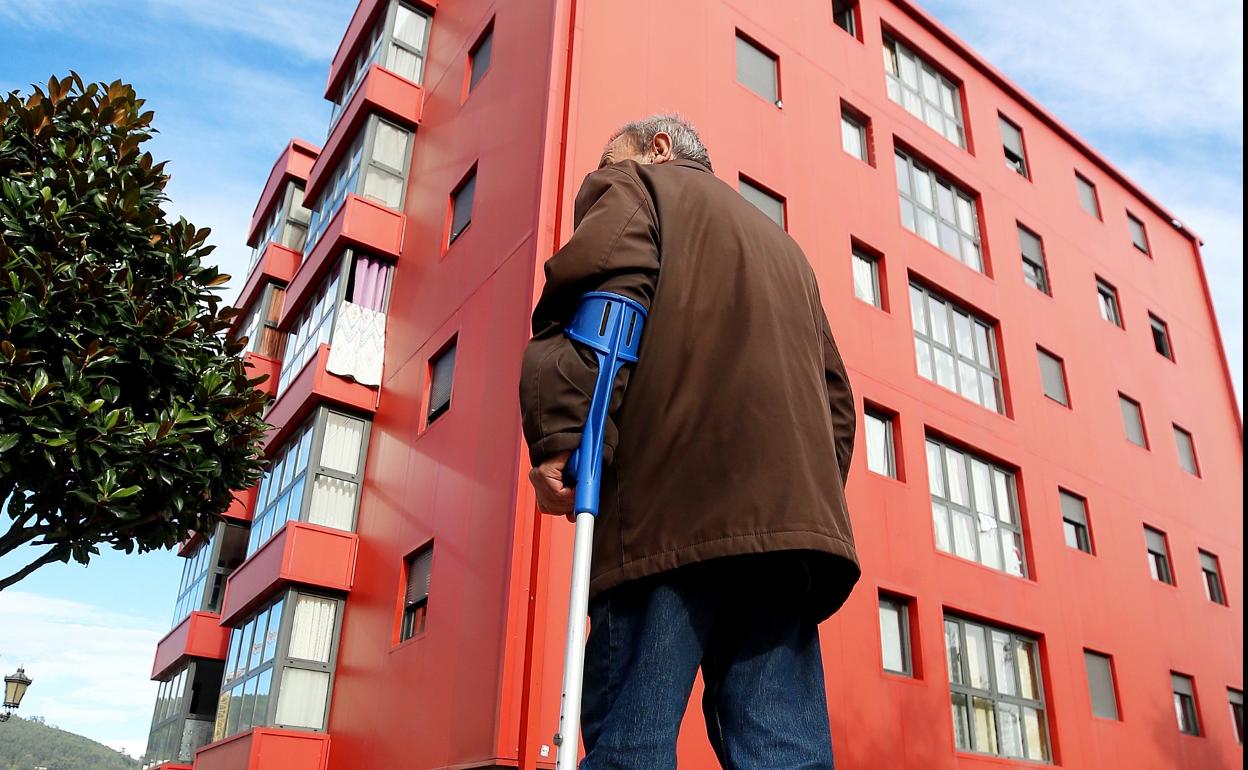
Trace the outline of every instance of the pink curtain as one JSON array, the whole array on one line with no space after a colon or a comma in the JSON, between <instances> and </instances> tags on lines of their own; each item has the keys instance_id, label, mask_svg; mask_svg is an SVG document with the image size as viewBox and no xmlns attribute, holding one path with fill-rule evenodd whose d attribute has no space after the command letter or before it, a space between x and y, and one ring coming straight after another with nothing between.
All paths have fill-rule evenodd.
<instances>
[{"instance_id":1,"label":"pink curtain","mask_svg":"<svg viewBox=\"0 0 1248 770\"><path fill-rule=\"evenodd\" d=\"M392 266L376 258L362 254L355 257L353 293L350 302L378 312L384 312L385 308L387 284Z\"/></svg>"}]
</instances>

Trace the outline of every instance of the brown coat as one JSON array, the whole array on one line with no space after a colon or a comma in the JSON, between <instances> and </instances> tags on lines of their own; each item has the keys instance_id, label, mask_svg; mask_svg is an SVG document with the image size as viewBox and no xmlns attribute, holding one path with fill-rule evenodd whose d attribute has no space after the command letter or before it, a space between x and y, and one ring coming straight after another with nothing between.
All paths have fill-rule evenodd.
<instances>
[{"instance_id":1,"label":"brown coat","mask_svg":"<svg viewBox=\"0 0 1248 770\"><path fill-rule=\"evenodd\" d=\"M562 336L562 328L584 292L602 289L630 296L649 308L638 364L620 380L606 434L607 465L594 541L591 596L626 581L718 557L795 549L817 552L813 613L822 618L839 608L860 575L843 491L853 446L856 418L850 386L823 309L813 271L794 239L700 164L684 160L643 166L628 160L588 174L576 200L574 236L545 264L546 284L532 318L534 336L525 353L520 390L525 434L535 466L552 453L577 447L595 377L594 357Z\"/></svg>"}]
</instances>

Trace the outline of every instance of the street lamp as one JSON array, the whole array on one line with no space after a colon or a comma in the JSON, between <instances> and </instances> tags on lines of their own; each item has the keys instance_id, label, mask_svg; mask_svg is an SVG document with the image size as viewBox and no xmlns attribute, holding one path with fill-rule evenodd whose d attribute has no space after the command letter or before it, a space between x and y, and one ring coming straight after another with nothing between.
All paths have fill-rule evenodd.
<instances>
[{"instance_id":1,"label":"street lamp","mask_svg":"<svg viewBox=\"0 0 1248 770\"><path fill-rule=\"evenodd\" d=\"M3 706L4 711L0 713L0 722L8 721L13 711L19 707L27 689L32 681L25 673L24 667L19 667L15 673L5 678L5 692Z\"/></svg>"}]
</instances>

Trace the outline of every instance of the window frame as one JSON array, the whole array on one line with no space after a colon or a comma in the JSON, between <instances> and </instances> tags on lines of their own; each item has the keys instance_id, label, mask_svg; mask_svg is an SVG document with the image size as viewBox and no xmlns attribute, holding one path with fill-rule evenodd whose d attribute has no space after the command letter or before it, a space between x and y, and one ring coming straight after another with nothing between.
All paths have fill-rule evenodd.
<instances>
[{"instance_id":1,"label":"window frame","mask_svg":"<svg viewBox=\"0 0 1248 770\"><path fill-rule=\"evenodd\" d=\"M884 284L882 272L882 256L855 243L851 243L851 281L855 299L877 309L887 312L884 300ZM859 292L859 286L856 267L860 262L867 265L870 273L872 296L868 298L862 296Z\"/></svg>"},{"instance_id":2,"label":"window frame","mask_svg":"<svg viewBox=\"0 0 1248 770\"><path fill-rule=\"evenodd\" d=\"M952 443L942 437L929 434L924 442L928 476L928 496L936 551L974 563L1004 575L1029 580L1031 571L1027 555L1027 537L1017 479L1017 470L1006 467L980 454ZM999 567L983 559L981 536L984 531L979 521L982 515L976 508L976 482L974 470L975 461L988 467L988 493L991 498L994 537ZM947 453L960 454L963 471L961 482L965 502L959 503L952 496L949 472L950 462L946 458ZM958 552L957 519L960 515L971 519L973 536L970 541L972 556L965 556ZM1019 572L1008 570L1005 546L1001 541L1001 530L1013 534ZM944 538L948 548L941 548L941 523L936 512L937 506L944 507L946 516ZM1005 502L998 500L1001 490L996 479L998 473L1004 477ZM935 489L934 468L940 473L939 492ZM1000 512L1003 505L1011 518L1002 520ZM933 463L933 449L938 450L939 462Z\"/></svg>"},{"instance_id":3,"label":"window frame","mask_svg":"<svg viewBox=\"0 0 1248 770\"><path fill-rule=\"evenodd\" d=\"M787 232L788 218L787 199L768 187L758 182L754 179L744 174L738 174L738 193L770 220ZM753 192L761 195L772 202L779 203L781 220L779 222L763 209L749 196L744 193L745 188L749 188Z\"/></svg>"},{"instance_id":4,"label":"window frame","mask_svg":"<svg viewBox=\"0 0 1248 770\"><path fill-rule=\"evenodd\" d=\"M960 149L970 152L970 138L966 119L962 84L935 65L931 59L886 30L882 40L886 81L886 92L889 99L926 126ZM902 63L907 58L915 70L915 84L907 84ZM935 102L931 101L924 88L925 76L932 80L937 94ZM953 112L946 111L942 88L952 93L949 99ZM940 117L941 128L937 129L929 117L929 108ZM951 139L947 127L950 123L956 128L957 140ZM917 99L917 113L912 109L907 96Z\"/></svg>"},{"instance_id":5,"label":"window frame","mask_svg":"<svg viewBox=\"0 0 1248 770\"><path fill-rule=\"evenodd\" d=\"M1174 348L1167 322L1162 319L1150 310L1149 314L1150 332L1155 350L1158 354L1172 362L1175 360Z\"/></svg>"},{"instance_id":6,"label":"window frame","mask_svg":"<svg viewBox=\"0 0 1248 770\"><path fill-rule=\"evenodd\" d=\"M274 243L286 248L302 253L307 242L307 237L312 211L306 207L303 195L306 186L297 180L292 179L287 181L281 197L270 204L251 252L249 274L259 261L269 244ZM292 226L302 229L302 237L298 239L298 246L288 243L287 230ZM301 212L308 212L305 218Z\"/></svg>"},{"instance_id":7,"label":"window frame","mask_svg":"<svg viewBox=\"0 0 1248 770\"><path fill-rule=\"evenodd\" d=\"M1095 279L1098 301L1098 309L1100 317L1120 329L1125 329L1120 299L1116 286L1098 275Z\"/></svg>"},{"instance_id":8,"label":"window frame","mask_svg":"<svg viewBox=\"0 0 1248 770\"><path fill-rule=\"evenodd\" d=\"M832 0L833 23L856 40L862 43L862 26L860 16L860 4L858 0Z\"/></svg>"},{"instance_id":9,"label":"window frame","mask_svg":"<svg viewBox=\"0 0 1248 770\"><path fill-rule=\"evenodd\" d=\"M1148 560L1150 575L1155 582L1162 583L1173 587L1177 585L1172 561L1169 549L1168 536L1164 531L1144 524L1146 551ZM1155 550L1153 545L1150 541L1150 535L1155 535L1160 538L1161 550Z\"/></svg>"},{"instance_id":10,"label":"window frame","mask_svg":"<svg viewBox=\"0 0 1248 770\"><path fill-rule=\"evenodd\" d=\"M446 229L447 233L443 250L444 254L460 238L468 231L474 220L478 174L478 163L474 162L468 170L450 192L448 208ZM455 221L460 201L459 197L467 190L471 190L468 205L468 219L459 230L455 230Z\"/></svg>"},{"instance_id":11,"label":"window frame","mask_svg":"<svg viewBox=\"0 0 1248 770\"><path fill-rule=\"evenodd\" d=\"M456 366L458 362L458 333L451 336L434 354L429 357L427 365L428 377L428 388L427 403L424 410L424 429L428 429L450 411L454 400ZM434 406L433 401L435 379L437 372L437 365L448 353L453 355L451 366L450 383L446 403Z\"/></svg>"},{"instance_id":12,"label":"window frame","mask_svg":"<svg viewBox=\"0 0 1248 770\"><path fill-rule=\"evenodd\" d=\"M955 751L1027 761L1053 763L1053 755L1049 716L1047 712L1040 638L946 611L943 618L942 635L944 643L951 708L954 699L961 694L966 705L968 747L958 746L956 729L954 736ZM1016 661L1012 667L1014 695L1002 692L997 679L998 672L995 657L994 632L1007 636L1009 648L1016 660L1020 644L1028 646L1036 699L1022 697L1022 673ZM975 698L991 701L993 708L993 723L997 752L984 751L975 747L973 723L973 702ZM966 631L969 625L983 630L986 645L983 651L988 675L988 690L972 686ZM1019 742L1023 753L1018 757L1011 757L1002 752L1002 732L999 706L1003 703L1017 708L1020 715ZM1040 747L1042 758L1038 760L1027 757L1028 745L1026 725L1023 709L1031 709L1037 712L1042 720L1041 737L1044 745ZM949 629L951 625L957 628L958 646L959 682L955 682L950 664L953 656L949 646Z\"/></svg>"},{"instance_id":13,"label":"window frame","mask_svg":"<svg viewBox=\"0 0 1248 770\"><path fill-rule=\"evenodd\" d=\"M915 341L916 368L920 377L973 403L1001 415L1007 415L1004 380L997 340L997 323L987 321L958 302L935 290L912 280L909 287L909 294L913 337ZM947 343L938 341L933 333L933 324L936 319L931 304L933 296L945 305ZM971 325L971 349L969 357L958 348L957 324L956 317L958 313L967 316ZM938 380L937 354L942 352L953 358L954 387L950 388ZM976 376L976 388L979 398L975 399L964 393L961 386L963 364L972 367ZM985 374L993 380L993 404L989 406L983 392L982 379ZM919 329L916 312L916 294L922 297L923 329ZM928 348L928 376L919 361L921 344ZM982 330L986 351L979 350L978 330ZM988 364L981 363L980 356L986 352Z\"/></svg>"},{"instance_id":14,"label":"window frame","mask_svg":"<svg viewBox=\"0 0 1248 770\"><path fill-rule=\"evenodd\" d=\"M917 679L910 616L913 602L911 598L888 592L880 591L877 606L880 617L881 670L885 673L908 678ZM886 604L896 611L898 617L899 651L902 666L901 670L889 668L886 662L883 631L883 613Z\"/></svg>"},{"instance_id":15,"label":"window frame","mask_svg":"<svg viewBox=\"0 0 1248 770\"><path fill-rule=\"evenodd\" d=\"M1091 555L1095 555L1095 550L1090 523L1087 498L1065 488L1059 487L1059 508L1063 525L1063 537L1065 544L1070 548ZM1081 505L1077 517L1073 516L1065 503L1068 499ZM1068 526L1075 531L1075 544L1071 544L1066 531Z\"/></svg>"},{"instance_id":16,"label":"window frame","mask_svg":"<svg viewBox=\"0 0 1248 770\"><path fill-rule=\"evenodd\" d=\"M476 38L468 52L464 96L465 100L475 90L492 69L492 52L494 40L495 18L491 17ZM478 74L476 67L480 51L484 46L488 46L487 51L487 60L485 64L485 69Z\"/></svg>"},{"instance_id":17,"label":"window frame","mask_svg":"<svg viewBox=\"0 0 1248 770\"><path fill-rule=\"evenodd\" d=\"M370 419L328 406L319 406L302 422L272 454L259 484L248 543L247 559L259 551L290 521L308 522L317 475L356 484L350 529L342 531L354 532L358 524L359 509L372 424ZM357 459L357 471L353 474L323 465L322 459L329 417L332 413L363 423ZM291 479L278 490L269 489L275 468L289 459L291 452L301 453L300 444L308 436L308 455L303 467L291 470ZM291 498L286 504L286 516L279 522L276 517L278 500L286 494L294 491L296 484L301 484L299 500ZM292 516L291 507L298 504L298 510Z\"/></svg>"},{"instance_id":18,"label":"window frame","mask_svg":"<svg viewBox=\"0 0 1248 770\"><path fill-rule=\"evenodd\" d=\"M1041 378L1042 391L1045 398L1069 409L1073 409L1069 386L1064 359L1044 347L1037 345L1036 349L1038 355ZM1061 389L1060 398L1056 395L1049 392L1049 379L1045 370L1045 365L1050 362L1056 365L1056 374L1060 382Z\"/></svg>"},{"instance_id":19,"label":"window frame","mask_svg":"<svg viewBox=\"0 0 1248 770\"><path fill-rule=\"evenodd\" d=\"M1096 185L1089 179L1078 171L1073 172L1076 178L1077 194L1081 210L1099 221L1103 221L1102 207L1099 198L1099 192ZM1090 198L1085 200L1085 190L1090 194ZM1093 208L1088 208L1089 202Z\"/></svg>"},{"instance_id":20,"label":"window frame","mask_svg":"<svg viewBox=\"0 0 1248 770\"><path fill-rule=\"evenodd\" d=\"M901 146L894 146L895 179L899 201L899 214L902 227L965 266L983 275L990 275L985 250L985 242L979 204L980 196L935 167ZM957 253L952 252L941 243L942 226L952 232L957 241ZM948 220L941 211L941 191L948 189L953 218ZM920 214L928 215L934 223L934 241L922 232ZM930 204L922 202L918 193L920 176L928 180L928 197ZM960 203L966 205L973 230L965 230L960 219ZM973 249L974 255L972 263L965 251L968 240ZM910 224L907 224L907 205L910 211ZM903 163L905 176L904 189L902 183Z\"/></svg>"},{"instance_id":21,"label":"window frame","mask_svg":"<svg viewBox=\"0 0 1248 770\"><path fill-rule=\"evenodd\" d=\"M1085 674L1087 681L1090 701L1091 713L1094 718L1123 722L1121 704L1118 689L1117 676L1114 656L1084 647L1085 667ZM1108 675L1108 696L1113 704L1114 712L1112 716L1097 713L1096 698L1093 689L1093 683L1092 670L1088 663L1090 657L1096 657L1105 660L1105 669Z\"/></svg>"},{"instance_id":22,"label":"window frame","mask_svg":"<svg viewBox=\"0 0 1248 770\"><path fill-rule=\"evenodd\" d=\"M398 640L400 644L422 635L427 627L429 598L431 593L434 555L434 543L430 541L408 554L403 560L403 594L400 598L401 604L399 632ZM418 559L429 553L429 586L423 598L409 604L406 597L412 571Z\"/></svg>"},{"instance_id":23,"label":"window frame","mask_svg":"<svg viewBox=\"0 0 1248 770\"><path fill-rule=\"evenodd\" d=\"M783 93L781 79L780 56L756 38L738 27L734 29L734 74L735 82L754 94L759 98L779 109L783 108ZM748 46L772 62L772 70L775 95L774 99L770 98L768 94L761 93L752 86L741 79L741 44Z\"/></svg>"},{"instance_id":24,"label":"window frame","mask_svg":"<svg viewBox=\"0 0 1248 770\"><path fill-rule=\"evenodd\" d=\"M870 117L843 100L840 103L840 115L841 147L845 153L870 166L875 167L875 156L872 144L872 134ZM857 153L851 152L850 148L846 146L847 131L852 131L857 138L861 152Z\"/></svg>"},{"instance_id":25,"label":"window frame","mask_svg":"<svg viewBox=\"0 0 1248 770\"><path fill-rule=\"evenodd\" d=\"M1142 405L1140 402L1120 391L1118 392L1121 418L1124 429L1124 436L1131 445L1147 450L1151 450L1151 444L1145 422ZM1128 405L1132 406L1138 422L1141 441L1137 442L1131 435L1131 427L1128 423L1126 409Z\"/></svg>"},{"instance_id":26,"label":"window frame","mask_svg":"<svg viewBox=\"0 0 1248 770\"><path fill-rule=\"evenodd\" d=\"M385 9L369 29L367 40L361 36L361 42L367 41L367 49L362 45L357 48L349 66L351 78L343 77L337 95L331 99L331 114L327 133L331 133L374 62L396 76L423 87L434 14L422 7L399 0L387 0ZM426 19L425 31L421 49L416 51L410 44L397 38L393 32L400 5ZM420 60L420 77L412 81L390 67L389 57L392 45L403 49Z\"/></svg>"},{"instance_id":27,"label":"window frame","mask_svg":"<svg viewBox=\"0 0 1248 770\"><path fill-rule=\"evenodd\" d=\"M870 473L895 480L900 480L900 465L897 451L896 430L897 415L867 402L863 409L863 437L867 468ZM874 420L884 425L884 435L885 469L882 471L871 467L870 433L868 429L867 420Z\"/></svg>"},{"instance_id":28,"label":"window frame","mask_svg":"<svg viewBox=\"0 0 1248 770\"><path fill-rule=\"evenodd\" d=\"M1239 745L1243 745L1243 690L1229 687L1227 688L1228 698L1228 705L1230 709L1233 728Z\"/></svg>"},{"instance_id":29,"label":"window frame","mask_svg":"<svg viewBox=\"0 0 1248 770\"><path fill-rule=\"evenodd\" d=\"M1224 606L1229 606L1225 585L1220 568L1220 558L1211 552L1203 549L1198 549L1198 555L1206 596L1210 602ZM1210 570L1210 561L1213 565Z\"/></svg>"},{"instance_id":30,"label":"window frame","mask_svg":"<svg viewBox=\"0 0 1248 770\"><path fill-rule=\"evenodd\" d=\"M1023 129L1003 114L998 111L999 125L1001 131L1003 151L1007 167L1029 181L1031 180L1030 171ZM1007 127L1017 133L1018 143L1018 148L1015 152L1010 146L1006 132Z\"/></svg>"},{"instance_id":31,"label":"window frame","mask_svg":"<svg viewBox=\"0 0 1248 770\"><path fill-rule=\"evenodd\" d=\"M1176 448L1179 459L1179 466L1185 472L1197 478L1202 478L1200 463L1195 447L1194 434L1175 423L1171 423L1176 443ZM1190 459L1191 467L1186 466ZM1188 458L1185 453L1191 454Z\"/></svg>"},{"instance_id":32,"label":"window frame","mask_svg":"<svg viewBox=\"0 0 1248 770\"><path fill-rule=\"evenodd\" d=\"M289 326L284 347L284 355L278 375L275 396L280 397L308 364L316 357L316 352L321 344L332 344L339 309L346 297L349 280L348 265L353 263L354 250L346 249L321 279L315 291L309 294ZM318 307L323 308L318 319L312 320Z\"/></svg>"},{"instance_id":33,"label":"window frame","mask_svg":"<svg viewBox=\"0 0 1248 770\"><path fill-rule=\"evenodd\" d=\"M1152 257L1150 243L1146 227L1143 221L1128 210L1125 212L1128 222L1128 227L1133 246L1139 251L1147 256Z\"/></svg>"},{"instance_id":34,"label":"window frame","mask_svg":"<svg viewBox=\"0 0 1248 770\"><path fill-rule=\"evenodd\" d=\"M1016 221L1019 244L1020 256L1024 267L1023 272L1024 282L1047 296L1052 296L1052 291L1043 239L1036 232ZM1034 240L1036 251L1036 255L1028 254L1028 239ZM1038 280L1032 280L1027 272L1029 268L1040 276Z\"/></svg>"},{"instance_id":35,"label":"window frame","mask_svg":"<svg viewBox=\"0 0 1248 770\"><path fill-rule=\"evenodd\" d=\"M1203 726L1200 717L1194 677L1171 670L1170 670L1172 695L1178 729L1181 734L1197 737L1203 737ZM1180 680L1186 683L1190 691L1185 693L1179 688Z\"/></svg>"}]
</instances>

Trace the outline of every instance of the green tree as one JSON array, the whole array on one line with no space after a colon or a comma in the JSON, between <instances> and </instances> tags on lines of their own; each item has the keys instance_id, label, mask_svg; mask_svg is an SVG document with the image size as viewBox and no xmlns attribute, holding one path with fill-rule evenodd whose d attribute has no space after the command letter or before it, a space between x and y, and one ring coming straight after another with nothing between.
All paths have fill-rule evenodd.
<instances>
[{"instance_id":1,"label":"green tree","mask_svg":"<svg viewBox=\"0 0 1248 770\"><path fill-rule=\"evenodd\" d=\"M165 167L141 148L155 130L133 88L120 82L88 84L75 73L24 96L13 90L0 104L0 501L7 513L7 529L0 525L0 557L26 545L47 546L33 561L0 581L0 591L52 561L87 563L102 544L128 552L171 547L194 531L209 531L231 502L231 491L253 486L262 471L258 447L266 427L260 416L266 398L245 373L240 342L228 341L225 332L236 311L224 307L216 289L230 278L202 261L214 248L205 243L209 230L166 218Z\"/></svg>"}]
</instances>

